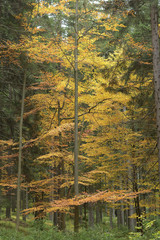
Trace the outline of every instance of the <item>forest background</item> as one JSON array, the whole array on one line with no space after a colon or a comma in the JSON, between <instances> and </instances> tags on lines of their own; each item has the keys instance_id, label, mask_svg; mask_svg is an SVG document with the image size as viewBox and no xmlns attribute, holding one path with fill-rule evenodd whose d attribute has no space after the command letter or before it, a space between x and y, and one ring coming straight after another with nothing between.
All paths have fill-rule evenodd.
<instances>
[{"instance_id":1,"label":"forest background","mask_svg":"<svg viewBox=\"0 0 160 240\"><path fill-rule=\"evenodd\" d=\"M0 116L0 146L1 150L0 163L0 206L1 218L9 219L16 215L16 228L19 229L21 214L24 222L33 215L36 222L43 222L48 219L60 230L65 230L69 220L74 222L74 231L78 232L81 227L93 227L95 223L100 225L108 216L110 228L114 228L115 218L118 226L127 226L130 231L138 231L142 236L145 232L144 221L148 220L152 225L159 214L160 156L160 110L159 101L160 97L159 88L160 81L159 48L159 29L158 18L159 6L158 1L141 0L99 1L77 0L70 1L66 0L48 1L0 0L0 98L1 103Z\"/></svg>"}]
</instances>

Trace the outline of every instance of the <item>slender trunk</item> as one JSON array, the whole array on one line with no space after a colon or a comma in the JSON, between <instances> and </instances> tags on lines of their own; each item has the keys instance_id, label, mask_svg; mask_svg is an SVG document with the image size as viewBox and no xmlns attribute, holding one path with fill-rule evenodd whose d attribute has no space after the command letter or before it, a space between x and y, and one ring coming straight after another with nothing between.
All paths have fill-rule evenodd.
<instances>
[{"instance_id":1,"label":"slender trunk","mask_svg":"<svg viewBox=\"0 0 160 240\"><path fill-rule=\"evenodd\" d=\"M40 209L42 210L36 210L34 214L35 216L35 220L37 221L42 220L41 223L43 223L44 215L45 217L44 209ZM43 202L44 198L44 193L43 192L41 193L35 193L35 200L34 198L35 204L35 209L39 204L39 202Z\"/></svg>"},{"instance_id":2,"label":"slender trunk","mask_svg":"<svg viewBox=\"0 0 160 240\"><path fill-rule=\"evenodd\" d=\"M24 189L22 193L23 193L22 198L23 196L23 203L22 201L23 206L23 210L26 209L28 209L28 188L27 188L25 189ZM26 221L27 217L26 213L24 216L23 214L23 220Z\"/></svg>"},{"instance_id":3,"label":"slender trunk","mask_svg":"<svg viewBox=\"0 0 160 240\"><path fill-rule=\"evenodd\" d=\"M128 213L128 209L126 209L124 213L125 219L125 224L129 229L129 222Z\"/></svg>"},{"instance_id":4,"label":"slender trunk","mask_svg":"<svg viewBox=\"0 0 160 240\"><path fill-rule=\"evenodd\" d=\"M54 217L53 222L54 220L54 226L57 226L58 224L58 212L54 212Z\"/></svg>"},{"instance_id":5,"label":"slender trunk","mask_svg":"<svg viewBox=\"0 0 160 240\"><path fill-rule=\"evenodd\" d=\"M135 205L136 219L137 227L137 231L142 233L143 235L143 226L141 216L141 211L139 199L139 196L137 196L134 200ZM137 167L133 165L133 190L134 192L138 192L138 188L137 177Z\"/></svg>"},{"instance_id":6,"label":"slender trunk","mask_svg":"<svg viewBox=\"0 0 160 240\"><path fill-rule=\"evenodd\" d=\"M132 200L129 200L128 209L127 208L125 216L126 218L126 225L129 227L127 228L133 232L134 230L135 232L135 219L131 217L135 212L134 206L133 205ZM133 179L132 168L132 166L133 168L132 163L130 159L128 159L128 179L127 184L128 186L126 187L130 189L134 187L132 185ZM123 111L125 114L126 110L126 106L123 107ZM127 146L128 145L128 141L126 141Z\"/></svg>"},{"instance_id":7,"label":"slender trunk","mask_svg":"<svg viewBox=\"0 0 160 240\"><path fill-rule=\"evenodd\" d=\"M121 225L124 226L125 225L124 212L124 208L123 201L121 201L120 213L121 215Z\"/></svg>"},{"instance_id":8,"label":"slender trunk","mask_svg":"<svg viewBox=\"0 0 160 240\"><path fill-rule=\"evenodd\" d=\"M87 229L87 203L84 203L84 224Z\"/></svg>"},{"instance_id":9,"label":"slender trunk","mask_svg":"<svg viewBox=\"0 0 160 240\"><path fill-rule=\"evenodd\" d=\"M65 221L65 213L59 212L58 215L58 229L61 230L65 230L66 226ZM58 168L59 176L62 175L63 177L64 173L64 160L62 159L59 164ZM64 188L60 188L60 185L64 183L64 180L60 180L59 183L59 188L58 190L60 199L64 197L65 193ZM58 126L60 126L61 122L61 109L62 109L60 105L60 103L58 100ZM59 137L59 149L61 153L62 147L61 148L62 143L62 137L60 132Z\"/></svg>"},{"instance_id":10,"label":"slender trunk","mask_svg":"<svg viewBox=\"0 0 160 240\"><path fill-rule=\"evenodd\" d=\"M113 228L113 210L110 206L109 210L109 214L110 226L112 230Z\"/></svg>"},{"instance_id":11,"label":"slender trunk","mask_svg":"<svg viewBox=\"0 0 160 240\"><path fill-rule=\"evenodd\" d=\"M138 196L134 199L135 203L135 208L137 219L137 231L142 233L143 235L143 225L141 215L141 211L140 207L139 196Z\"/></svg>"},{"instance_id":12,"label":"slender trunk","mask_svg":"<svg viewBox=\"0 0 160 240\"><path fill-rule=\"evenodd\" d=\"M57 228L58 224L58 211L56 211L55 213L54 211L53 222L54 226L56 226ZM57 189L55 188L53 192L53 195L57 196L55 197L54 198L54 199L58 199L58 187ZM57 176L58 172L58 168L54 162L54 172L53 170L54 174L55 177L55 172ZM54 184L52 185L56 186L57 183L56 182L54 178Z\"/></svg>"},{"instance_id":13,"label":"slender trunk","mask_svg":"<svg viewBox=\"0 0 160 240\"><path fill-rule=\"evenodd\" d=\"M75 9L76 7L75 20L75 45L74 58L75 62L74 71L75 89L75 140L74 145L75 143L74 150L74 185L75 195L78 195L79 193L78 180L78 0L76 0L76 4ZM74 231L77 232L78 232L79 226L79 207L77 206L75 206L74 226Z\"/></svg>"},{"instance_id":14,"label":"slender trunk","mask_svg":"<svg viewBox=\"0 0 160 240\"><path fill-rule=\"evenodd\" d=\"M121 226L121 214L120 209L118 209L116 210L117 214L117 227L120 228Z\"/></svg>"},{"instance_id":15,"label":"slender trunk","mask_svg":"<svg viewBox=\"0 0 160 240\"><path fill-rule=\"evenodd\" d=\"M6 217L7 219L11 219L11 199L12 195L11 194L12 190L9 190L7 187L6 189L7 193L6 194ZM7 172L9 176L11 173L11 168L7 168Z\"/></svg>"},{"instance_id":16,"label":"slender trunk","mask_svg":"<svg viewBox=\"0 0 160 240\"><path fill-rule=\"evenodd\" d=\"M25 192L26 193L25 196L25 208L28 209L29 207L29 198L28 187L26 187ZM27 219L27 215L25 215L26 220Z\"/></svg>"},{"instance_id":17,"label":"slender trunk","mask_svg":"<svg viewBox=\"0 0 160 240\"><path fill-rule=\"evenodd\" d=\"M11 217L11 210L10 206L7 206L6 209L6 219L10 219Z\"/></svg>"},{"instance_id":18,"label":"slender trunk","mask_svg":"<svg viewBox=\"0 0 160 240\"><path fill-rule=\"evenodd\" d=\"M10 191L6 193L8 194L6 195L7 199L6 212L6 218L9 219L11 218L11 198Z\"/></svg>"},{"instance_id":19,"label":"slender trunk","mask_svg":"<svg viewBox=\"0 0 160 240\"><path fill-rule=\"evenodd\" d=\"M75 60L74 78L75 80L75 138L74 161L74 181L75 195L77 195L79 194L78 183L78 0L76 0L76 11L75 28L75 54L74 52Z\"/></svg>"},{"instance_id":20,"label":"slender trunk","mask_svg":"<svg viewBox=\"0 0 160 240\"><path fill-rule=\"evenodd\" d=\"M128 212L128 226L131 231L135 231L135 219L131 217L135 212L135 211L132 201L130 200ZM128 169L128 176L130 180L131 178L133 182L133 177L131 169L131 164L129 159L128 161L129 164Z\"/></svg>"},{"instance_id":21,"label":"slender trunk","mask_svg":"<svg viewBox=\"0 0 160 240\"><path fill-rule=\"evenodd\" d=\"M153 201L151 205L154 205L155 206L154 209L156 215L159 216L160 207L159 204L159 194L156 190L155 193L155 200L153 204ZM151 209L151 212L153 212L153 206Z\"/></svg>"},{"instance_id":22,"label":"slender trunk","mask_svg":"<svg viewBox=\"0 0 160 240\"><path fill-rule=\"evenodd\" d=\"M27 191L23 190L22 195L23 200L22 198L22 204L23 210L26 209L26 192ZM23 215L23 221L26 221L26 215Z\"/></svg>"},{"instance_id":23,"label":"slender trunk","mask_svg":"<svg viewBox=\"0 0 160 240\"><path fill-rule=\"evenodd\" d=\"M157 0L153 0L151 4L151 21L152 35L152 39L153 57L153 65L154 81L155 99L156 111L156 115L157 133L157 138L158 156L158 163L159 169L158 167L159 175L159 186L160 184L160 65L159 48L159 44L158 25L158 2Z\"/></svg>"},{"instance_id":24,"label":"slender trunk","mask_svg":"<svg viewBox=\"0 0 160 240\"><path fill-rule=\"evenodd\" d=\"M121 204L120 207L120 221L122 226L126 225L125 224L124 217L124 209L123 200L121 200L120 203ZM121 181L120 189L123 190L123 182L121 176L120 179L120 183Z\"/></svg>"},{"instance_id":25,"label":"slender trunk","mask_svg":"<svg viewBox=\"0 0 160 240\"><path fill-rule=\"evenodd\" d=\"M89 210L88 215L89 213L88 219L89 223L89 227L93 227L94 225L94 210L93 205L94 204L90 203L88 205L88 212Z\"/></svg>"},{"instance_id":26,"label":"slender trunk","mask_svg":"<svg viewBox=\"0 0 160 240\"><path fill-rule=\"evenodd\" d=\"M23 121L24 105L25 94L26 82L26 69L25 69L24 73L24 77L23 88L22 95L21 112L20 122L19 133L19 151L18 168L18 174L17 191L17 212L16 223L16 227L17 231L19 229L20 213L20 204L21 196L20 198L21 192L21 172L22 156L22 137Z\"/></svg>"},{"instance_id":27,"label":"slender trunk","mask_svg":"<svg viewBox=\"0 0 160 240\"><path fill-rule=\"evenodd\" d=\"M131 217L135 212L134 207L131 201L129 205L128 216L128 222L129 228L132 232L135 231L135 219Z\"/></svg>"},{"instance_id":28,"label":"slender trunk","mask_svg":"<svg viewBox=\"0 0 160 240\"><path fill-rule=\"evenodd\" d=\"M15 214L16 210L16 196L14 188L12 191L11 202L12 212L14 212Z\"/></svg>"},{"instance_id":29,"label":"slender trunk","mask_svg":"<svg viewBox=\"0 0 160 240\"><path fill-rule=\"evenodd\" d=\"M79 224L82 224L82 220L83 216L82 218L83 214L83 206L81 206L83 205L79 206Z\"/></svg>"},{"instance_id":30,"label":"slender trunk","mask_svg":"<svg viewBox=\"0 0 160 240\"><path fill-rule=\"evenodd\" d=\"M79 231L79 206L75 206L74 211L74 231L77 232Z\"/></svg>"},{"instance_id":31,"label":"slender trunk","mask_svg":"<svg viewBox=\"0 0 160 240\"><path fill-rule=\"evenodd\" d=\"M97 202L96 211L96 224L99 224L100 222L100 208Z\"/></svg>"},{"instance_id":32,"label":"slender trunk","mask_svg":"<svg viewBox=\"0 0 160 240\"><path fill-rule=\"evenodd\" d=\"M102 208L100 203L98 202L97 201L96 210L96 224L100 224L102 221Z\"/></svg>"}]
</instances>

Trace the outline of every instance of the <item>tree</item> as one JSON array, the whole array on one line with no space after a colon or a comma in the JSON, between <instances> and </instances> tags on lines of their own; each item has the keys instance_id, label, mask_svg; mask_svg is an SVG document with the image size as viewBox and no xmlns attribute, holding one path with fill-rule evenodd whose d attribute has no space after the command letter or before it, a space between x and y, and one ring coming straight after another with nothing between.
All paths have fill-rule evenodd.
<instances>
[{"instance_id":1,"label":"tree","mask_svg":"<svg viewBox=\"0 0 160 240\"><path fill-rule=\"evenodd\" d=\"M160 182L160 99L160 60L159 53L160 55L159 48L159 44L158 25L158 1L153 1L151 5L151 19L152 35L152 39L153 57L153 63L154 81L155 100L156 112L156 116L157 134L157 141L158 155L159 173L159 184Z\"/></svg>"},{"instance_id":2,"label":"tree","mask_svg":"<svg viewBox=\"0 0 160 240\"><path fill-rule=\"evenodd\" d=\"M78 0L76 0L75 9L75 41L74 60L75 62L74 67L74 71L75 89L75 132L74 139L75 137L74 144L74 183L75 195L78 195L79 193L78 180L78 152L79 154L78 145ZM75 223L74 224L74 228L75 232L78 232L79 224L79 210L78 206L75 206L75 215L74 219Z\"/></svg>"},{"instance_id":3,"label":"tree","mask_svg":"<svg viewBox=\"0 0 160 240\"><path fill-rule=\"evenodd\" d=\"M23 121L24 107L24 103L26 87L26 69L24 69L24 78L22 94L21 111L20 123L19 130L19 151L18 168L18 175L17 192L17 212L16 227L18 231L19 229L20 213L20 208L21 196L20 198L21 194L21 179L22 163L22 140L23 134L22 136L23 125Z\"/></svg>"}]
</instances>

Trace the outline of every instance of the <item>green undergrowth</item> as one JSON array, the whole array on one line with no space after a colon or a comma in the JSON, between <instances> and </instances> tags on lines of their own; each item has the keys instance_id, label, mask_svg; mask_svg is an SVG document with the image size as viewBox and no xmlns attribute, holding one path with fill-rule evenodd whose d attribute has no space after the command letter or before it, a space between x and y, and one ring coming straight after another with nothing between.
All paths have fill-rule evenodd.
<instances>
[{"instance_id":1,"label":"green undergrowth","mask_svg":"<svg viewBox=\"0 0 160 240\"><path fill-rule=\"evenodd\" d=\"M79 233L75 233L72 231L64 231L66 232L59 231L48 224L39 222L35 223L33 222L27 225L23 224L20 228L18 232L15 229L15 222L5 221L0 221L0 240L117 240L152 240L156 240L160 239L160 220L147 222L144 228L144 234L142 237L140 233L129 233L127 229L123 227L123 228L119 229L117 228L111 229L105 225L97 226L90 228L86 229L84 228L80 229Z\"/></svg>"},{"instance_id":2,"label":"green undergrowth","mask_svg":"<svg viewBox=\"0 0 160 240\"><path fill-rule=\"evenodd\" d=\"M25 231L21 228L19 232L16 232L15 229L11 228L6 228L1 226L0 229L0 240L50 240L111 240L118 239L122 240L129 239L125 237L126 233L121 232L121 234L116 230L115 232L111 233L112 232L103 231L101 227L96 227L93 229L81 229L79 233L75 233L66 231L66 232L57 231L57 230L52 228L48 229L41 230L33 227L34 228L27 228L27 231Z\"/></svg>"}]
</instances>

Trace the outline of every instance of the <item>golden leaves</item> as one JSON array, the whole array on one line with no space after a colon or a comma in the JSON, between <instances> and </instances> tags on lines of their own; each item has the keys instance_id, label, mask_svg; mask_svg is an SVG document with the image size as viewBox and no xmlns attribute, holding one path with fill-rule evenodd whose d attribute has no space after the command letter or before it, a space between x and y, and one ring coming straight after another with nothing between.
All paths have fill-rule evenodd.
<instances>
[{"instance_id":1,"label":"golden leaves","mask_svg":"<svg viewBox=\"0 0 160 240\"><path fill-rule=\"evenodd\" d=\"M46 134L43 135L41 139L43 139L49 136L53 136L51 137L55 136L58 136L60 132L61 133L62 133L66 131L71 131L69 130L73 129L74 125L74 123L66 123L64 124L63 124L55 128L54 128L46 133Z\"/></svg>"},{"instance_id":2,"label":"golden leaves","mask_svg":"<svg viewBox=\"0 0 160 240\"><path fill-rule=\"evenodd\" d=\"M92 194L90 194L84 193L73 198L69 199L54 200L53 202L47 204L45 203L40 203L39 206L28 209L23 211L25 213L30 213L41 209L42 210L47 213L59 210L60 211L64 211L68 210L74 206L79 206L89 202L94 203L99 202L97 201L113 202L113 203L117 202L121 200L133 199L137 197L140 194L145 194L149 192L150 191L143 190L145 191L134 192L124 191L121 190L117 191L102 191Z\"/></svg>"},{"instance_id":3,"label":"golden leaves","mask_svg":"<svg viewBox=\"0 0 160 240\"><path fill-rule=\"evenodd\" d=\"M13 144L13 140L11 139L9 140L0 140L0 145L1 145L4 146L2 145L12 146Z\"/></svg>"},{"instance_id":4,"label":"golden leaves","mask_svg":"<svg viewBox=\"0 0 160 240\"><path fill-rule=\"evenodd\" d=\"M7 159L14 158L18 156L18 153L13 154L9 155L0 156L0 159Z\"/></svg>"}]
</instances>

